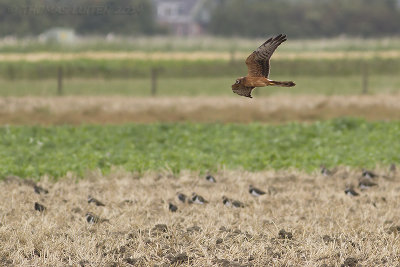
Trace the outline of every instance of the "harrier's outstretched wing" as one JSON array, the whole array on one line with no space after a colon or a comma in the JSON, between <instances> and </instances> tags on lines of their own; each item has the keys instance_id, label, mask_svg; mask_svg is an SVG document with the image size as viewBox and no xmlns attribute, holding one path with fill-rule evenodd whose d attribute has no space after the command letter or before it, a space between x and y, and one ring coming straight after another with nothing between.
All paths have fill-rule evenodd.
<instances>
[{"instance_id":1,"label":"harrier's outstretched wing","mask_svg":"<svg viewBox=\"0 0 400 267\"><path fill-rule=\"evenodd\" d=\"M270 67L269 61L273 53L279 45L287 40L285 35L279 34L278 36L269 39L260 46L247 58L245 62L248 68L248 76L257 77L264 77L268 78Z\"/></svg>"}]
</instances>

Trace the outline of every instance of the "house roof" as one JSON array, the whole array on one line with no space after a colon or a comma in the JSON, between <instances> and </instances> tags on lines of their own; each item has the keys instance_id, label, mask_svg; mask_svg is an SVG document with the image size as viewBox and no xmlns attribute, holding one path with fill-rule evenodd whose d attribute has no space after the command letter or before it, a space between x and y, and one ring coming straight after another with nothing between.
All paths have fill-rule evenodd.
<instances>
[{"instance_id":1,"label":"house roof","mask_svg":"<svg viewBox=\"0 0 400 267\"><path fill-rule=\"evenodd\" d=\"M157 19L159 22L174 23L182 23L194 21L196 13L198 6L202 4L205 0L152 0L155 4L157 11Z\"/></svg>"}]
</instances>

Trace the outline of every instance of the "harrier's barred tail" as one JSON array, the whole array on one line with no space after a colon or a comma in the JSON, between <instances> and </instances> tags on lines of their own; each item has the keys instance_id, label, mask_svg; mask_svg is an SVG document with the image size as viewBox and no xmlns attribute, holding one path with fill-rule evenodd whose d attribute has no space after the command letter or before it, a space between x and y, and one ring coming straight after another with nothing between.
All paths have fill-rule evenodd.
<instances>
[{"instance_id":1,"label":"harrier's barred tail","mask_svg":"<svg viewBox=\"0 0 400 267\"><path fill-rule=\"evenodd\" d=\"M277 86L288 87L292 87L296 85L293 81L274 81L270 80L269 83L269 85Z\"/></svg>"}]
</instances>

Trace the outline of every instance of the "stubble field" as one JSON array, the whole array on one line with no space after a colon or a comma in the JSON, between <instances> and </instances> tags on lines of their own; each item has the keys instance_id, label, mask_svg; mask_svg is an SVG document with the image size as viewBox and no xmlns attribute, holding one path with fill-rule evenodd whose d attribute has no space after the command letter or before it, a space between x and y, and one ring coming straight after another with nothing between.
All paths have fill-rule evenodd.
<instances>
[{"instance_id":1,"label":"stubble field","mask_svg":"<svg viewBox=\"0 0 400 267\"><path fill-rule=\"evenodd\" d=\"M210 184L200 172L185 172L175 175L167 171L134 174L116 170L105 177L96 172L88 172L82 180L76 180L71 174L55 183L44 178L37 184L49 192L34 193L34 182L8 177L2 182L0 235L2 244L0 251L1 266L221 266L344 266L397 266L400 260L399 219L398 208L400 184L398 175L385 167L376 170L382 177L373 180L379 185L364 191L354 187L361 195L354 197L345 194L344 189L351 185L357 186L361 172L357 169L339 168L333 176L324 176L317 172L307 174L296 170L254 172L221 170L213 174L218 182ZM209 201L206 205L182 203L177 198L178 191L189 195L195 192ZM222 195L244 203L244 208L227 207L222 204ZM267 192L258 198L248 193L249 183ZM95 223L89 223L85 216L89 211L100 219ZM106 206L98 206L88 202L88 194L99 200ZM34 209L35 201L47 208L41 212ZM175 213L168 210L169 202L179 207Z\"/></svg>"}]
</instances>

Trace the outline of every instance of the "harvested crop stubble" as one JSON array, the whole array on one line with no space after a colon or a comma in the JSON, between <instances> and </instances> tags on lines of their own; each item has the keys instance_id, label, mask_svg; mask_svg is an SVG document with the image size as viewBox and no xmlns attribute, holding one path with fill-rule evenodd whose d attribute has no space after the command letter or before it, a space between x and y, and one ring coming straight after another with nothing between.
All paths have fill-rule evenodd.
<instances>
[{"instance_id":1,"label":"harvested crop stubble","mask_svg":"<svg viewBox=\"0 0 400 267\"><path fill-rule=\"evenodd\" d=\"M4 62L25 61L29 62L52 61L70 61L79 59L92 60L116 60L125 59L136 60L149 60L153 61L166 60L184 60L188 61L211 60L223 60L227 61L231 59L231 52L200 51L182 52L118 52L99 51L95 52L54 53L39 52L31 53L16 53L0 54L0 62ZM397 50L389 50L387 51L334 51L300 52L288 52L274 56L277 59L313 59L317 60L326 59L369 59L378 57L383 58L400 58L400 52ZM238 58L244 58L248 56L248 52L236 52L235 55Z\"/></svg>"},{"instance_id":2,"label":"harvested crop stubble","mask_svg":"<svg viewBox=\"0 0 400 267\"><path fill-rule=\"evenodd\" d=\"M184 266L307 266L338 265L352 261L365 266L394 266L400 261L399 216L397 210L400 177L378 178L379 186L360 192L360 196L352 197L345 194L343 189L349 184L356 184L361 171L341 168L332 176L326 177L318 173L306 174L295 171L267 171L263 172L223 171L214 173L218 183L209 183L204 176L194 172L182 172L177 177L169 173L147 173L143 176L117 171L106 177L94 172L86 175L85 179L77 181L71 176L54 183L42 178L39 184L49 190L49 194L35 194L31 183L25 183L15 177L7 178L1 185L2 191L0 205L2 216L0 231L2 242L0 249L0 265L58 266L62 265L107 266L121 265L152 266L156 264L174 264ZM177 198L177 191L190 195L193 191L210 201L205 205L181 203ZM245 204L244 208L225 207L222 203L222 195L239 200ZM254 197L247 192L250 183L266 191L266 195ZM88 203L87 198L89 194L104 202L104 207ZM39 212L33 208L36 201L46 206L46 210ZM179 206L176 212L169 211L169 201ZM85 216L88 212L97 217L90 220ZM382 168L376 172L386 173Z\"/></svg>"},{"instance_id":3,"label":"harvested crop stubble","mask_svg":"<svg viewBox=\"0 0 400 267\"><path fill-rule=\"evenodd\" d=\"M284 95L266 97L259 97L249 101L243 98L235 97L161 97L157 98L127 97L85 97L81 96L55 97L10 97L0 98L0 124L63 124L100 123L117 124L131 122L143 122L141 123L190 121L199 122L249 122L253 121L268 122L310 121L335 118L345 116L364 118L370 120L400 120L400 95L333 96L323 96L301 95L296 96Z\"/></svg>"}]
</instances>

